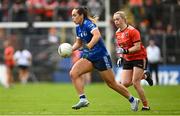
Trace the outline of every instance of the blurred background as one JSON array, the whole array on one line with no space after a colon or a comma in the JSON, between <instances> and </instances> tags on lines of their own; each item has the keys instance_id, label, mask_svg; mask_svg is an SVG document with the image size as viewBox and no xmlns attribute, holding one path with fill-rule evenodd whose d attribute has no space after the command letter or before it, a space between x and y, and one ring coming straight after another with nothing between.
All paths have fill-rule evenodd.
<instances>
[{"instance_id":1,"label":"blurred background","mask_svg":"<svg viewBox=\"0 0 180 116\"><path fill-rule=\"evenodd\" d=\"M30 51L32 55L31 75L35 80L40 82L44 81L57 82L70 82L69 71L72 65L72 58L67 58L63 59L58 55L57 50L60 43L67 42L72 44L74 42L75 32L74 28L75 26L71 21L71 10L75 7L82 5L86 6L91 10L92 15L100 17L99 22L97 24L99 27L108 49L112 56L114 69L117 75L116 60L116 56L114 48L114 34L116 30L112 20L113 13L119 10L124 10L128 15L128 22L139 30L140 30L143 43L147 48L149 40L154 39L161 52L161 57L158 75L159 75L159 84L165 85L166 84L171 84L176 85L180 83L180 19L180 0L0 0L0 60L1 64L0 69L0 73L2 74L4 63L4 48L3 43L7 40L11 42L16 52L20 46ZM102 82L95 69L92 74L92 82ZM16 81L18 82L17 74L17 70L15 67L13 73ZM153 80L155 80L155 75L153 72ZM1 75L1 78L4 76L6 75Z\"/></svg>"}]
</instances>

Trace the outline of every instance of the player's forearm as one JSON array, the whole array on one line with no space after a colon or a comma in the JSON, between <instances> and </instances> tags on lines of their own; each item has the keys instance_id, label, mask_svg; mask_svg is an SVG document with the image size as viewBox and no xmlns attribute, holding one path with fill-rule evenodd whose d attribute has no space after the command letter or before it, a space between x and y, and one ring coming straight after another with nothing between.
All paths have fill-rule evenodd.
<instances>
[{"instance_id":1,"label":"player's forearm","mask_svg":"<svg viewBox=\"0 0 180 116\"><path fill-rule=\"evenodd\" d=\"M140 45L136 45L128 49L129 53L133 53L139 51L140 49Z\"/></svg>"},{"instance_id":2,"label":"player's forearm","mask_svg":"<svg viewBox=\"0 0 180 116\"><path fill-rule=\"evenodd\" d=\"M93 48L94 45L98 42L100 38L100 34L94 34L91 40L87 45L87 46L89 49Z\"/></svg>"},{"instance_id":3,"label":"player's forearm","mask_svg":"<svg viewBox=\"0 0 180 116\"><path fill-rule=\"evenodd\" d=\"M73 43L72 50L73 51L74 51L78 49L79 47L80 49L80 45L76 43L74 45Z\"/></svg>"},{"instance_id":4,"label":"player's forearm","mask_svg":"<svg viewBox=\"0 0 180 116\"><path fill-rule=\"evenodd\" d=\"M72 49L72 51L74 51L78 49L82 46L82 43L77 41L73 44Z\"/></svg>"},{"instance_id":5,"label":"player's forearm","mask_svg":"<svg viewBox=\"0 0 180 116\"><path fill-rule=\"evenodd\" d=\"M93 48L94 45L98 42L99 38L93 37L91 41L87 44L87 46L89 49Z\"/></svg>"}]
</instances>

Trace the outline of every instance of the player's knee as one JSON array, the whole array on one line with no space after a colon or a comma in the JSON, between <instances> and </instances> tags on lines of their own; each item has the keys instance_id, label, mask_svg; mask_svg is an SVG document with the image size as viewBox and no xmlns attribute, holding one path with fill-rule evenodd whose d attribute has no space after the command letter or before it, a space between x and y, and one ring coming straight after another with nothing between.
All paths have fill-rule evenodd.
<instances>
[{"instance_id":1,"label":"player's knee","mask_svg":"<svg viewBox=\"0 0 180 116\"><path fill-rule=\"evenodd\" d=\"M113 84L111 83L107 83L108 87L113 88Z\"/></svg>"},{"instance_id":2,"label":"player's knee","mask_svg":"<svg viewBox=\"0 0 180 116\"><path fill-rule=\"evenodd\" d=\"M115 89L116 82L110 81L106 81L106 83L108 86L109 87L113 89L114 87Z\"/></svg>"},{"instance_id":3,"label":"player's knee","mask_svg":"<svg viewBox=\"0 0 180 116\"><path fill-rule=\"evenodd\" d=\"M130 82L121 82L121 84L122 84L126 87L128 87L132 85L132 83Z\"/></svg>"},{"instance_id":4,"label":"player's knee","mask_svg":"<svg viewBox=\"0 0 180 116\"><path fill-rule=\"evenodd\" d=\"M134 87L137 88L139 87L140 83L141 82L137 80L133 80L132 82Z\"/></svg>"},{"instance_id":5,"label":"player's knee","mask_svg":"<svg viewBox=\"0 0 180 116\"><path fill-rule=\"evenodd\" d=\"M72 80L73 79L74 79L78 77L78 75L79 74L75 73L76 72L71 70L69 73L69 74Z\"/></svg>"}]
</instances>

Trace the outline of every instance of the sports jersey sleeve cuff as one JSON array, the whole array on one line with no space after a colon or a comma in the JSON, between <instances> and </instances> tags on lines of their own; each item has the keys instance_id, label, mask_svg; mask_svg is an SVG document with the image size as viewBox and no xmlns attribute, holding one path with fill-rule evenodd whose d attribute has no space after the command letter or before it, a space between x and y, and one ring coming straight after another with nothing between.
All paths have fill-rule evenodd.
<instances>
[{"instance_id":1,"label":"sports jersey sleeve cuff","mask_svg":"<svg viewBox=\"0 0 180 116\"><path fill-rule=\"evenodd\" d=\"M91 34L95 29L98 29L98 27L95 27L95 28L91 30Z\"/></svg>"},{"instance_id":2,"label":"sports jersey sleeve cuff","mask_svg":"<svg viewBox=\"0 0 180 116\"><path fill-rule=\"evenodd\" d=\"M76 36L76 39L80 39L80 37Z\"/></svg>"},{"instance_id":3,"label":"sports jersey sleeve cuff","mask_svg":"<svg viewBox=\"0 0 180 116\"><path fill-rule=\"evenodd\" d=\"M140 42L140 40L136 40L138 41L134 41L133 43Z\"/></svg>"}]
</instances>

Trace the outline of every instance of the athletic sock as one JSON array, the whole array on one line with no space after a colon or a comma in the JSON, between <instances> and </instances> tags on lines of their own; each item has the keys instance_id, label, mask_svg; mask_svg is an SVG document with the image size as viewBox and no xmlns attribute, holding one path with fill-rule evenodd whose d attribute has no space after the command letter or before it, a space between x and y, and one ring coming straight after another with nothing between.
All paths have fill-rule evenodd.
<instances>
[{"instance_id":1,"label":"athletic sock","mask_svg":"<svg viewBox=\"0 0 180 116\"><path fill-rule=\"evenodd\" d=\"M132 96L129 97L129 101L131 104L134 100L134 97Z\"/></svg>"},{"instance_id":2,"label":"athletic sock","mask_svg":"<svg viewBox=\"0 0 180 116\"><path fill-rule=\"evenodd\" d=\"M78 96L80 97L78 98L82 99L86 99L86 98L85 94L82 94Z\"/></svg>"}]
</instances>

